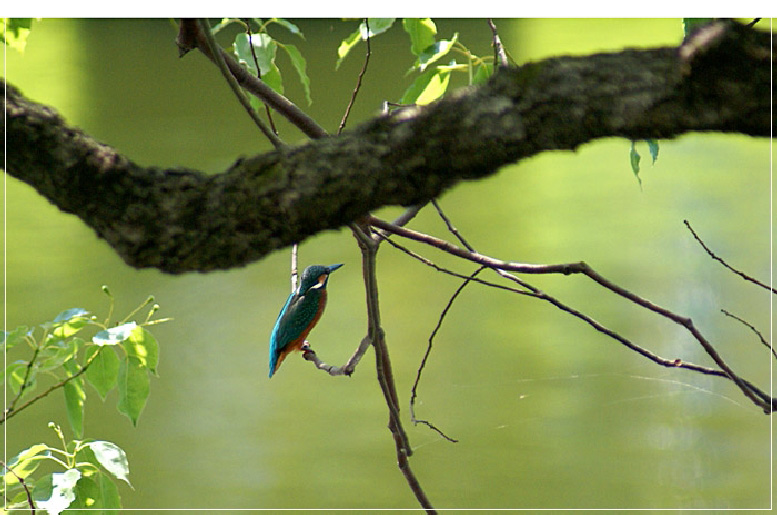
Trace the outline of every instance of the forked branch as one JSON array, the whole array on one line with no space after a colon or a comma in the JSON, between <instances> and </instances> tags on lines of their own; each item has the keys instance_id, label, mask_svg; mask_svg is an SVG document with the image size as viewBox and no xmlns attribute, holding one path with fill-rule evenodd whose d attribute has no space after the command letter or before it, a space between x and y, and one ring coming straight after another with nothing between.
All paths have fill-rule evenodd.
<instances>
[{"instance_id":1,"label":"forked branch","mask_svg":"<svg viewBox=\"0 0 777 515\"><path fill-rule=\"evenodd\" d=\"M607 279L584 262L561 264L527 264L503 261L462 248L444 240L403 227L397 226L373 216L368 216L365 222L386 232L417 241L442 250L450 254L495 270L502 276L515 282L528 291L523 293L545 300L560 309L584 321L600 332L616 340L658 364L668 367L684 368L706 374L728 378L736 384L746 397L767 414L777 411L777 401L750 382L738 376L728 365L713 346L698 329L690 318L682 316L626 289ZM581 312L561 302L508 272L514 272L528 274L579 274L587 277L604 288L644 308L676 323L689 332L716 364L720 369L712 369L686 362L680 359L669 359L663 358L635 344Z\"/></svg>"}]
</instances>

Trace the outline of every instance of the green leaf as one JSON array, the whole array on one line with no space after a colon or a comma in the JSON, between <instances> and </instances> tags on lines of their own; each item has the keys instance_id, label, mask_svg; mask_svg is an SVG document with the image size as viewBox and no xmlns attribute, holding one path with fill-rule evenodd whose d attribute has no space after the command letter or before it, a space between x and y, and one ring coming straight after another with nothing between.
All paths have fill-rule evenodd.
<instances>
[{"instance_id":1,"label":"green leaf","mask_svg":"<svg viewBox=\"0 0 777 515\"><path fill-rule=\"evenodd\" d=\"M430 18L405 18L402 22L404 30L408 33L411 43L411 51L414 55L418 56L426 49L435 43L437 31L436 26Z\"/></svg>"},{"instance_id":2,"label":"green leaf","mask_svg":"<svg viewBox=\"0 0 777 515\"><path fill-rule=\"evenodd\" d=\"M28 367L28 362L19 360L12 363L5 368L4 380L11 388L14 394L18 394L24 382L25 375ZM32 384L35 379L36 369L34 368L30 371L30 376L28 379L28 383Z\"/></svg>"},{"instance_id":3,"label":"green leaf","mask_svg":"<svg viewBox=\"0 0 777 515\"><path fill-rule=\"evenodd\" d=\"M648 146L652 159L653 165L657 161L659 150L659 145L657 140L653 139L647 139L646 142Z\"/></svg>"},{"instance_id":4,"label":"green leaf","mask_svg":"<svg viewBox=\"0 0 777 515\"><path fill-rule=\"evenodd\" d=\"M281 74L279 69L275 63L273 63L268 73L262 75L261 80L269 86L275 91L281 94L284 94L284 87L283 87Z\"/></svg>"},{"instance_id":5,"label":"green leaf","mask_svg":"<svg viewBox=\"0 0 777 515\"><path fill-rule=\"evenodd\" d=\"M76 317L83 317L89 314L87 310L80 308L73 308L63 311L57 315L53 321L55 324L62 323L66 322Z\"/></svg>"},{"instance_id":6,"label":"green leaf","mask_svg":"<svg viewBox=\"0 0 777 515\"><path fill-rule=\"evenodd\" d=\"M373 37L385 32L394 24L396 18L368 18L367 23L363 22L360 25L359 29L362 40L365 40L369 37ZM369 25L369 30L368 32L367 25Z\"/></svg>"},{"instance_id":7,"label":"green leaf","mask_svg":"<svg viewBox=\"0 0 777 515\"><path fill-rule=\"evenodd\" d=\"M128 485L132 486L128 478L129 470L128 460L124 451L117 445L111 442L98 440L90 442L86 444L93 452L100 465L118 479L125 481Z\"/></svg>"},{"instance_id":8,"label":"green leaf","mask_svg":"<svg viewBox=\"0 0 777 515\"><path fill-rule=\"evenodd\" d=\"M33 18L0 18L0 38L5 44L23 54L27 41L31 29Z\"/></svg>"},{"instance_id":9,"label":"green leaf","mask_svg":"<svg viewBox=\"0 0 777 515\"><path fill-rule=\"evenodd\" d=\"M403 95L399 103L404 104L411 104L426 105L441 97L447 89L450 76L450 70L432 69L420 75L406 91Z\"/></svg>"},{"instance_id":10,"label":"green leaf","mask_svg":"<svg viewBox=\"0 0 777 515\"><path fill-rule=\"evenodd\" d=\"M485 64L485 63L478 66L477 70L474 75L472 81L473 84L481 84L486 82L493 74L493 64Z\"/></svg>"},{"instance_id":11,"label":"green leaf","mask_svg":"<svg viewBox=\"0 0 777 515\"><path fill-rule=\"evenodd\" d=\"M36 470L42 459L44 459L49 449L48 445L42 444L35 444L19 453L7 462L7 468L13 471L6 471L3 477L5 485L11 485L19 482L18 478L25 479Z\"/></svg>"},{"instance_id":12,"label":"green leaf","mask_svg":"<svg viewBox=\"0 0 777 515\"><path fill-rule=\"evenodd\" d=\"M67 515L93 515L96 513L100 515L118 515L121 504L117 486L108 475L101 472L96 472L90 477L83 477L77 482L75 491L76 498L67 510Z\"/></svg>"},{"instance_id":13,"label":"green leaf","mask_svg":"<svg viewBox=\"0 0 777 515\"><path fill-rule=\"evenodd\" d=\"M84 317L90 313L88 311L80 308L72 308L59 313L52 321L44 323L40 326L46 330L54 329L53 335L59 338L66 338L76 333L88 323L88 319Z\"/></svg>"},{"instance_id":14,"label":"green leaf","mask_svg":"<svg viewBox=\"0 0 777 515\"><path fill-rule=\"evenodd\" d=\"M39 508L41 507L39 503L50 499L53 489L52 478L52 474L48 474L35 481L32 493L33 499L38 507Z\"/></svg>"},{"instance_id":15,"label":"green leaf","mask_svg":"<svg viewBox=\"0 0 777 515\"><path fill-rule=\"evenodd\" d=\"M303 40L305 39L303 34L298 27L294 24L283 18L274 18L269 21L280 25L287 29L291 33L300 36Z\"/></svg>"},{"instance_id":16,"label":"green leaf","mask_svg":"<svg viewBox=\"0 0 777 515\"><path fill-rule=\"evenodd\" d=\"M102 499L103 515L111 515L118 514L117 510L121 508L121 501L117 486L106 474L99 473L97 482L100 489Z\"/></svg>"},{"instance_id":17,"label":"green leaf","mask_svg":"<svg viewBox=\"0 0 777 515\"><path fill-rule=\"evenodd\" d=\"M62 473L54 473L46 477L51 483L37 481L33 493L33 497L36 501L37 508L45 509L51 515L57 515L69 507L75 498L75 487L77 482L81 477L81 472L77 469L69 469Z\"/></svg>"},{"instance_id":18,"label":"green leaf","mask_svg":"<svg viewBox=\"0 0 777 515\"><path fill-rule=\"evenodd\" d=\"M263 79L265 75L271 73L274 63L277 51L277 44L272 37L265 33L253 34L250 39L250 43L252 44L261 75ZM253 54L250 59L253 60Z\"/></svg>"},{"instance_id":19,"label":"green leaf","mask_svg":"<svg viewBox=\"0 0 777 515\"><path fill-rule=\"evenodd\" d=\"M684 36L688 36L692 31L699 27L707 24L713 21L715 18L683 18L683 22Z\"/></svg>"},{"instance_id":20,"label":"green leaf","mask_svg":"<svg viewBox=\"0 0 777 515\"><path fill-rule=\"evenodd\" d=\"M640 154L636 150L635 142L633 140L631 143L630 158L630 162L633 174L637 179L641 187L642 184L641 179L639 176L640 169L640 165L639 165L641 158Z\"/></svg>"},{"instance_id":21,"label":"green leaf","mask_svg":"<svg viewBox=\"0 0 777 515\"><path fill-rule=\"evenodd\" d=\"M76 438L83 438L84 405L86 397L84 385L84 380L82 376L78 376L66 383L63 388L65 399L67 415L68 420ZM73 359L62 364L69 377L73 377L80 369Z\"/></svg>"},{"instance_id":22,"label":"green leaf","mask_svg":"<svg viewBox=\"0 0 777 515\"><path fill-rule=\"evenodd\" d=\"M116 345L128 339L133 330L137 327L136 323L133 321L128 323L105 330L99 331L92 339L93 343L99 346L110 345Z\"/></svg>"},{"instance_id":23,"label":"green leaf","mask_svg":"<svg viewBox=\"0 0 777 515\"><path fill-rule=\"evenodd\" d=\"M127 356L121 363L119 370L117 383L119 396L117 407L118 411L126 415L136 427L139 416L143 409L149 395L150 383L146 367L143 366L138 358L134 356Z\"/></svg>"},{"instance_id":24,"label":"green leaf","mask_svg":"<svg viewBox=\"0 0 777 515\"><path fill-rule=\"evenodd\" d=\"M234 46L237 55L240 63L248 67L252 74L256 75L257 71L256 65L258 62L260 79L277 92L282 94L284 90L280 71L275 62L278 44L267 33L253 34L250 39L246 33L241 33L236 36ZM251 52L251 46L253 46L254 53ZM256 61L253 55L256 54Z\"/></svg>"},{"instance_id":25,"label":"green leaf","mask_svg":"<svg viewBox=\"0 0 777 515\"><path fill-rule=\"evenodd\" d=\"M211 27L211 31L214 36L222 30L230 25L230 24L239 22L240 20L233 18L225 17L220 20L217 24Z\"/></svg>"},{"instance_id":26,"label":"green leaf","mask_svg":"<svg viewBox=\"0 0 777 515\"><path fill-rule=\"evenodd\" d=\"M249 39L247 34L243 32L236 34L233 46L233 50L238 59L239 64L246 66L249 71L253 76L257 75L257 68L251 52Z\"/></svg>"},{"instance_id":27,"label":"green leaf","mask_svg":"<svg viewBox=\"0 0 777 515\"><path fill-rule=\"evenodd\" d=\"M287 44L280 46L285 50L298 74L301 83L303 87L308 105L312 104L310 89L310 81L306 71L306 61L295 45Z\"/></svg>"},{"instance_id":28,"label":"green leaf","mask_svg":"<svg viewBox=\"0 0 777 515\"><path fill-rule=\"evenodd\" d=\"M257 97L253 95L249 95L249 102L256 112L260 112L265 109L265 106L263 102Z\"/></svg>"},{"instance_id":29,"label":"green leaf","mask_svg":"<svg viewBox=\"0 0 777 515\"><path fill-rule=\"evenodd\" d=\"M19 343L23 342L25 337L31 334L31 330L26 326L20 326L12 331L2 331L0 338L0 346L4 346L6 349L10 349Z\"/></svg>"},{"instance_id":30,"label":"green leaf","mask_svg":"<svg viewBox=\"0 0 777 515\"><path fill-rule=\"evenodd\" d=\"M152 373L156 374L156 369L159 359L159 351L158 344L154 337L144 327L136 327L132 332L124 344L127 355L137 358L142 366L149 369Z\"/></svg>"},{"instance_id":31,"label":"green leaf","mask_svg":"<svg viewBox=\"0 0 777 515\"><path fill-rule=\"evenodd\" d=\"M343 60L348 54L361 40L365 40L369 37L373 37L386 31L392 26L396 19L394 18L368 18L369 32L364 21L360 24L358 29L343 40L337 50L338 58L336 65L336 69L338 69Z\"/></svg>"},{"instance_id":32,"label":"green leaf","mask_svg":"<svg viewBox=\"0 0 777 515\"><path fill-rule=\"evenodd\" d=\"M40 371L52 370L60 367L67 361L74 358L85 342L79 338L73 338L69 340L59 340L55 338L51 338L46 344L43 350L39 353L37 366Z\"/></svg>"},{"instance_id":33,"label":"green leaf","mask_svg":"<svg viewBox=\"0 0 777 515\"><path fill-rule=\"evenodd\" d=\"M79 317L75 317L53 329L52 335L59 338L67 338L75 334L88 324L89 322L87 318Z\"/></svg>"},{"instance_id":34,"label":"green leaf","mask_svg":"<svg viewBox=\"0 0 777 515\"><path fill-rule=\"evenodd\" d=\"M0 509L0 514L5 515L14 512L13 510L25 510L29 509L29 500L26 491L20 488L16 488L16 494L11 497L5 504L4 509ZM34 483L27 482L28 487L34 487Z\"/></svg>"},{"instance_id":35,"label":"green leaf","mask_svg":"<svg viewBox=\"0 0 777 515\"><path fill-rule=\"evenodd\" d=\"M99 353L92 361L85 373L86 380L97 390L99 396L104 400L108 392L116 386L118 377L119 365L119 359L114 351L95 346L91 346L86 349L85 359L88 361L94 353Z\"/></svg>"},{"instance_id":36,"label":"green leaf","mask_svg":"<svg viewBox=\"0 0 777 515\"><path fill-rule=\"evenodd\" d=\"M359 29L357 30L344 39L339 46L337 51L338 59L336 63L336 68L337 70L344 59L348 54L352 48L356 46L361 39L361 33Z\"/></svg>"},{"instance_id":37,"label":"green leaf","mask_svg":"<svg viewBox=\"0 0 777 515\"><path fill-rule=\"evenodd\" d=\"M458 37L458 33L453 35L452 40L443 40L436 42L432 45L424 50L419 56L416 65L421 72L425 71L430 65L446 55L457 41Z\"/></svg>"},{"instance_id":38,"label":"green leaf","mask_svg":"<svg viewBox=\"0 0 777 515\"><path fill-rule=\"evenodd\" d=\"M81 477L77 482L75 488L75 499L70 505L67 511L68 515L88 515L95 512L85 510L99 510L102 506L101 492L96 482L89 477Z\"/></svg>"}]
</instances>

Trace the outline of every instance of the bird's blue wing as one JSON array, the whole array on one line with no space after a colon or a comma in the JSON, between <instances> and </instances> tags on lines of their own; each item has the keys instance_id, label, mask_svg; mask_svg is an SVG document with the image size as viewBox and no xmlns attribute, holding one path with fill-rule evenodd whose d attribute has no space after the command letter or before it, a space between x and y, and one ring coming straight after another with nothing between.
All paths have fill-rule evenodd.
<instances>
[{"instance_id":1,"label":"bird's blue wing","mask_svg":"<svg viewBox=\"0 0 777 515\"><path fill-rule=\"evenodd\" d=\"M272 376L274 370L281 351L291 341L288 337L288 331L285 327L284 322L289 316L289 310L296 293L292 293L288 298L284 306L280 311L271 335L269 353L269 375Z\"/></svg>"},{"instance_id":2,"label":"bird's blue wing","mask_svg":"<svg viewBox=\"0 0 777 515\"><path fill-rule=\"evenodd\" d=\"M292 292L280 313L273 330L270 342L270 377L282 352L286 347L299 338L302 333L307 329L315 317L318 309L317 299L316 295L300 295Z\"/></svg>"}]
</instances>

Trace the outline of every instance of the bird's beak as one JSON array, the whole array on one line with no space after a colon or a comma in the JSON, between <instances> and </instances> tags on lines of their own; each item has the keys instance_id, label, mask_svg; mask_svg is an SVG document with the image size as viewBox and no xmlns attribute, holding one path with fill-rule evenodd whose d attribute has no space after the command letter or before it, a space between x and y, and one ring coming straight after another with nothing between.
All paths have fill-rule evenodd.
<instances>
[{"instance_id":1,"label":"bird's beak","mask_svg":"<svg viewBox=\"0 0 777 515\"><path fill-rule=\"evenodd\" d=\"M343 264L337 264L333 265L327 266L328 271L330 274L339 268L343 266Z\"/></svg>"}]
</instances>

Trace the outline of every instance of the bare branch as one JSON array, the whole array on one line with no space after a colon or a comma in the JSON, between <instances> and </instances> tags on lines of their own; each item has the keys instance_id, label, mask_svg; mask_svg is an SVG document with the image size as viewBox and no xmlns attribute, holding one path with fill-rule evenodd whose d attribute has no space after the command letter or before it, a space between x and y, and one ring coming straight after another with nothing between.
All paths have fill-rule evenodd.
<instances>
[{"instance_id":1,"label":"bare branch","mask_svg":"<svg viewBox=\"0 0 777 515\"><path fill-rule=\"evenodd\" d=\"M744 279L765 289L769 290L773 293L777 294L777 289L765 284L754 278L729 265L728 263L713 252L696 233L688 220L683 220L684 223L698 243L699 243L708 255L713 259L721 263L723 266Z\"/></svg>"},{"instance_id":2,"label":"bare branch","mask_svg":"<svg viewBox=\"0 0 777 515\"><path fill-rule=\"evenodd\" d=\"M338 367L332 365L328 365L320 360L313 349L309 347L303 348L303 358L314 363L316 367L329 373L329 375L336 376L342 375L351 376L362 357L372 343L368 335L362 340L352 356L348 360L345 365Z\"/></svg>"},{"instance_id":3,"label":"bare branch","mask_svg":"<svg viewBox=\"0 0 777 515\"><path fill-rule=\"evenodd\" d=\"M359 245L362 255L362 268L366 294L368 322L368 338L375 349L377 377L389 412L389 428L395 443L397 464L420 505L429 513L436 513L420 483L412 470L408 459L412 454L412 449L400 419L398 398L384 332L381 326L377 280L376 257L382 237L377 234L372 234L369 226L363 225L351 224L352 231Z\"/></svg>"},{"instance_id":4,"label":"bare branch","mask_svg":"<svg viewBox=\"0 0 777 515\"><path fill-rule=\"evenodd\" d=\"M638 305L662 316L684 327L697 341L718 366L721 370L707 369L693 365L685 364L681 359L669 360L659 357L611 331L581 312L567 306L550 296L516 278L514 280L531 291L532 295L543 299L571 314L585 321L598 330L617 340L655 362L665 366L685 368L729 378L740 388L744 395L768 414L777 410L777 401L748 381L735 374L722 358L717 351L695 326L691 319L677 314L629 291L605 278L584 262L565 264L535 265L506 262L460 248L446 241L402 227L395 226L371 215L366 219L369 223L386 231L430 245L451 254L496 270L535 274L580 274L586 276L601 286Z\"/></svg>"},{"instance_id":5,"label":"bare branch","mask_svg":"<svg viewBox=\"0 0 777 515\"><path fill-rule=\"evenodd\" d=\"M488 20L488 24L492 32L492 45L494 49L494 62L501 67L507 67L509 64L508 58L498 33L496 26L490 18Z\"/></svg>"},{"instance_id":6,"label":"bare branch","mask_svg":"<svg viewBox=\"0 0 777 515\"><path fill-rule=\"evenodd\" d=\"M341 133L345 127L352 107L354 104L359 91L361 87L362 81L367 69L371 55L371 40L369 26L369 19L365 17L364 22L366 26L366 53L364 63L361 70L358 75L356 85L354 89L350 100L347 106L338 128L337 134Z\"/></svg>"},{"instance_id":7,"label":"bare branch","mask_svg":"<svg viewBox=\"0 0 777 515\"><path fill-rule=\"evenodd\" d=\"M517 263L503 261L461 248L446 241L438 238L387 222L369 214L364 220L371 225L391 233L421 242L439 249L451 254L491 268L531 274L546 274L557 273L567 275L574 273L579 273L583 270L582 263L576 263L545 265Z\"/></svg>"},{"instance_id":8,"label":"bare branch","mask_svg":"<svg viewBox=\"0 0 777 515\"><path fill-rule=\"evenodd\" d=\"M721 310L723 314L738 321L747 327L756 334L762 344L769 349L776 359L777 357L777 353L771 344L764 337L762 333L751 324L745 320L735 315L724 309Z\"/></svg>"},{"instance_id":9,"label":"bare branch","mask_svg":"<svg viewBox=\"0 0 777 515\"><path fill-rule=\"evenodd\" d=\"M451 221L443 211L437 200L432 200L432 204L437 211L439 216L443 220L446 225L448 229L461 243L461 244L471 252L475 252L475 250L466 240L461 234L456 227L454 227Z\"/></svg>"},{"instance_id":10,"label":"bare branch","mask_svg":"<svg viewBox=\"0 0 777 515\"><path fill-rule=\"evenodd\" d=\"M456 299L473 278L477 276L485 267L481 266L460 284L442 311L439 317L436 325L429 337L426 351L417 370L416 378L411 390L410 405L411 421L415 424L422 423L435 431L448 441L454 442L458 442L458 440L451 438L429 421L416 418L415 410L415 402L423 370L431 353L434 339L442 325L443 321Z\"/></svg>"}]
</instances>

